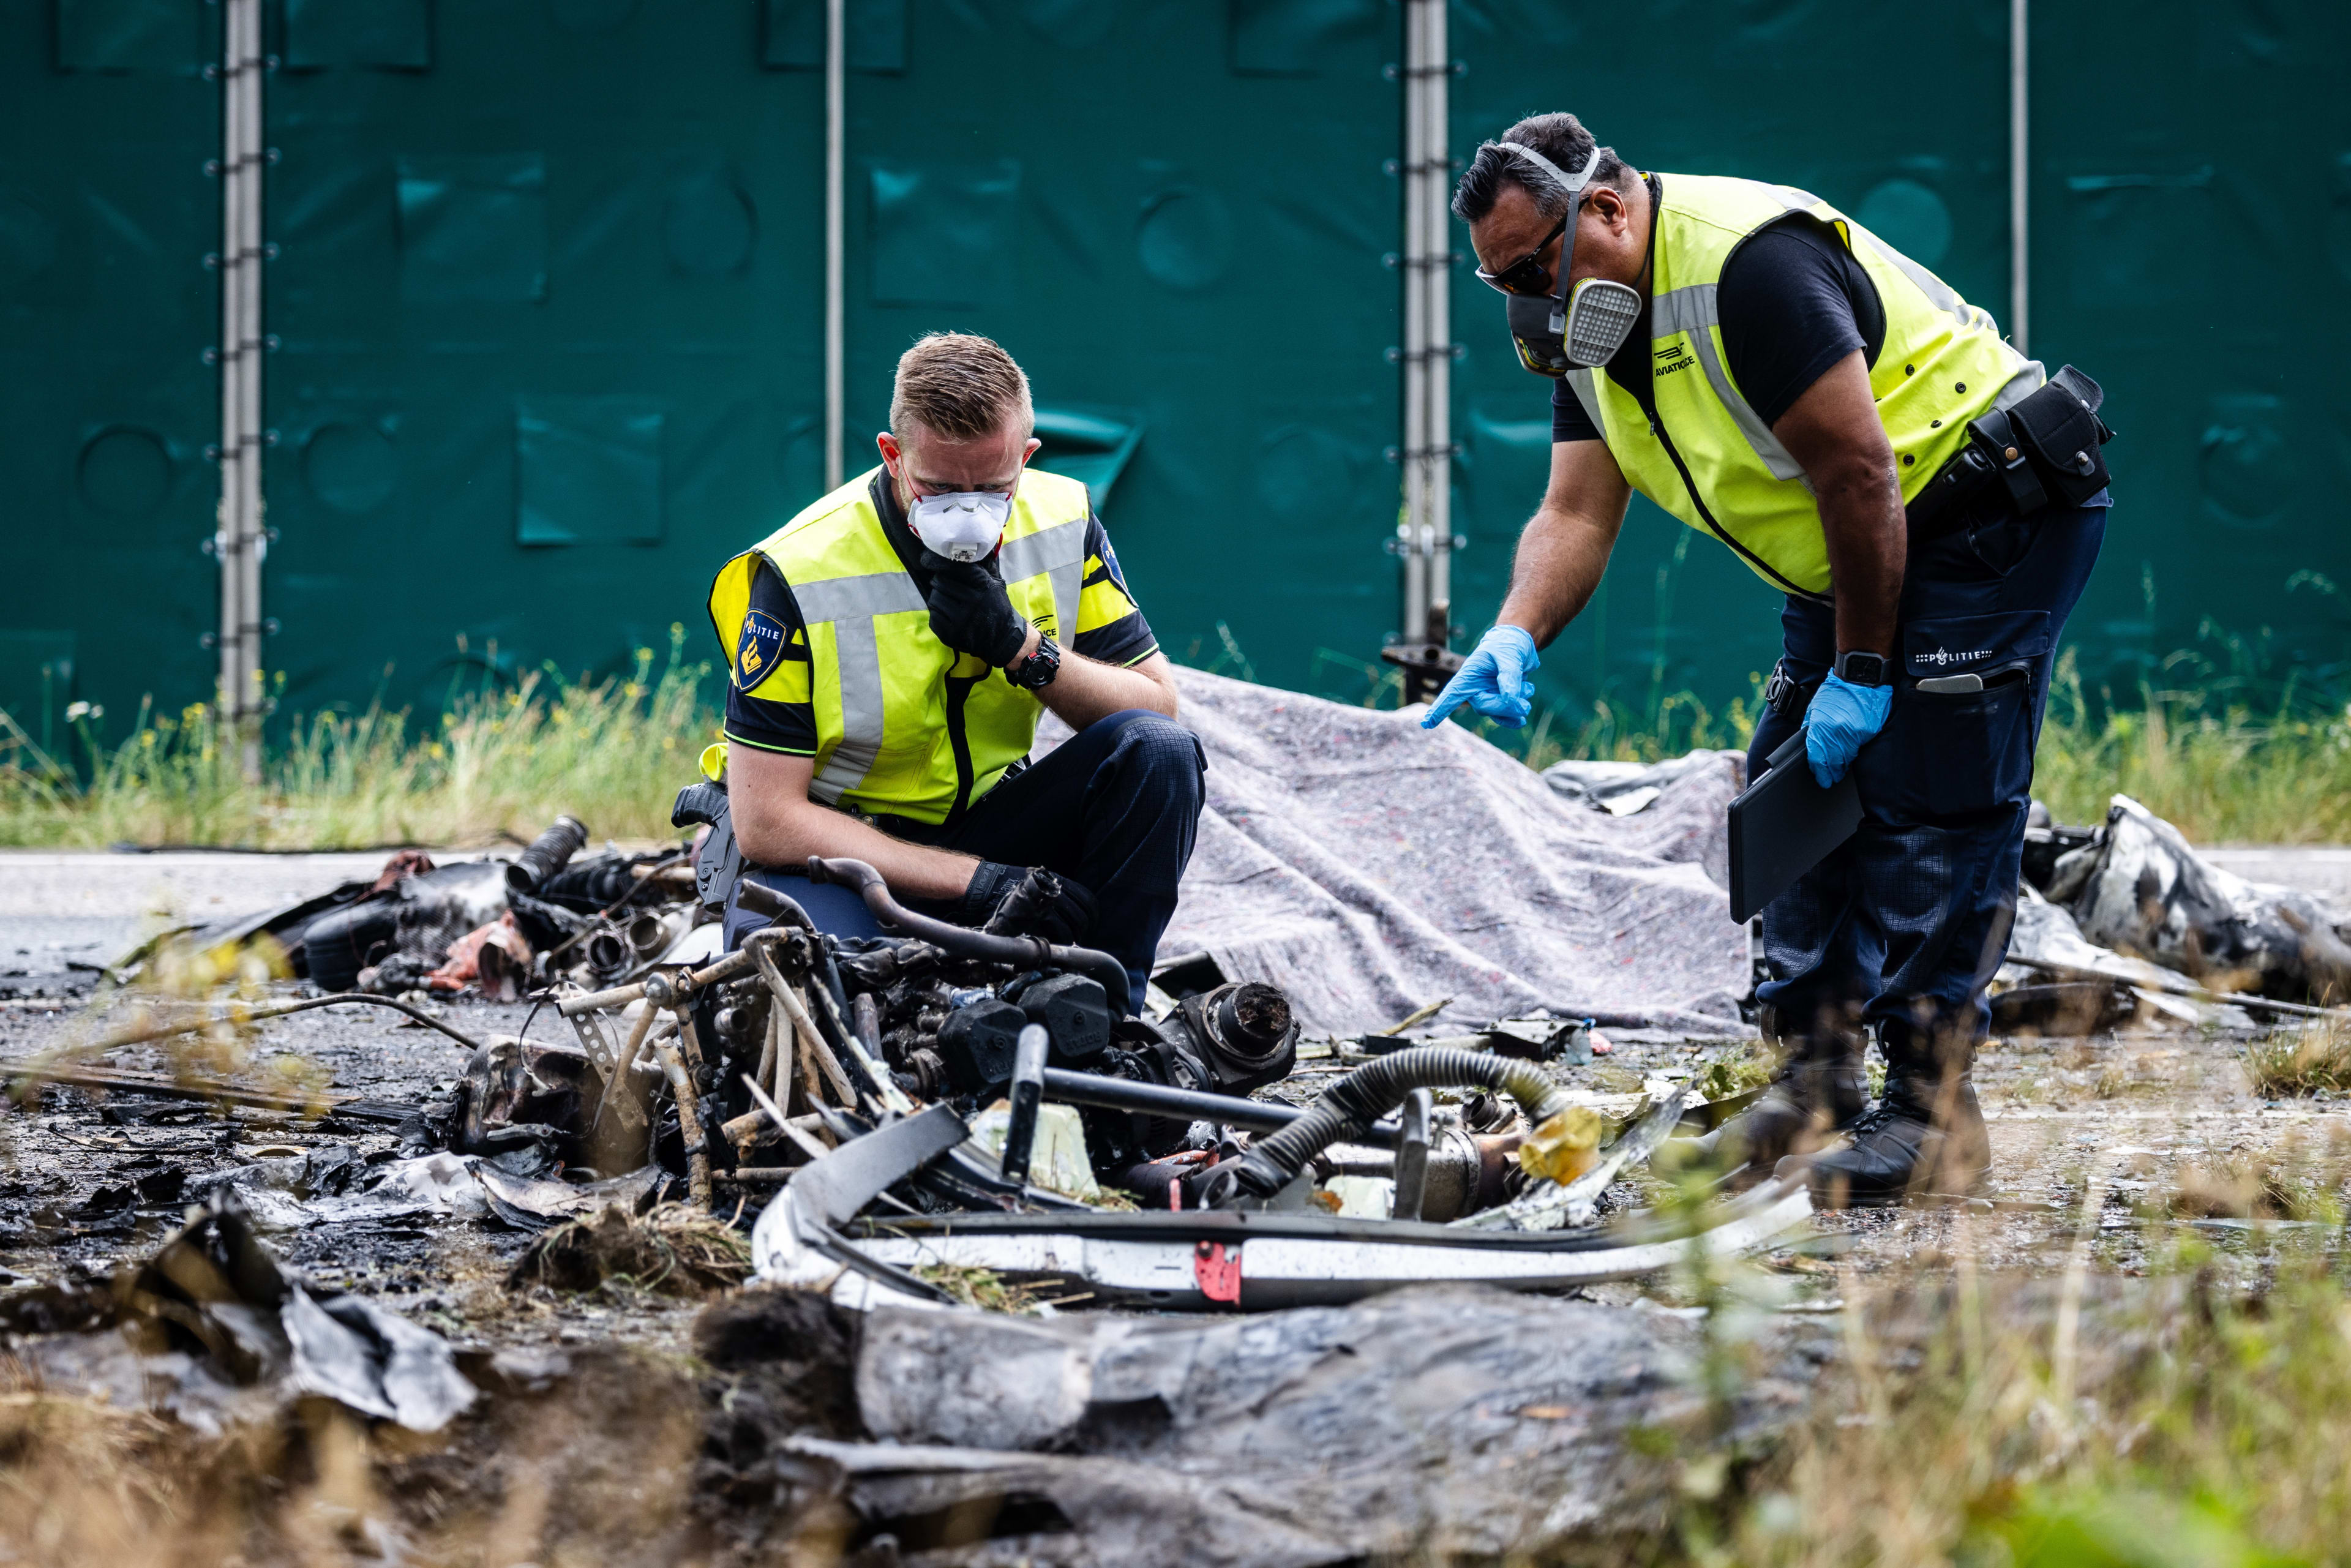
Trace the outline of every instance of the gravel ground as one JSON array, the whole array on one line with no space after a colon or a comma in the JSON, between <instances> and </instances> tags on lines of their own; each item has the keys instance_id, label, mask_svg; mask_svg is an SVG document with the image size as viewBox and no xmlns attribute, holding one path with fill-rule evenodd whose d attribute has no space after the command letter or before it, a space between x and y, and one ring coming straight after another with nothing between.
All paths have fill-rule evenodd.
<instances>
[{"instance_id":1,"label":"gravel ground","mask_svg":"<svg viewBox=\"0 0 2351 1568\"><path fill-rule=\"evenodd\" d=\"M1977 1077L1998 1160L1990 1190L1975 1201L1821 1218L1761 1259L1788 1286L1789 1306L1821 1311L1851 1276L1930 1277L1963 1253L2012 1278L2058 1274L2079 1254L2078 1213L2092 1181L2103 1195L2091 1266L2110 1278L2137 1274L2189 1239L2210 1248L2210 1269L2252 1283L2268 1265L2270 1237L2229 1212L2249 1183L2338 1182L2351 1132L2343 1101L2259 1099L2241 1064L2246 1040L2181 1032L2125 1033L2082 1040L1997 1039L1981 1056ZM0 1288L55 1281L144 1257L211 1180L256 1160L340 1145L388 1159L397 1141L387 1126L193 1106L176 1110L54 1088L21 1105L0 1106ZM480 1222L443 1218L319 1227L274 1234L272 1243L318 1284L358 1291L443 1333L466 1352L566 1353L584 1370L615 1349L639 1357L612 1376L662 1382L660 1400L733 1398L718 1382L695 1385L693 1324L701 1305L611 1288L579 1297L508 1287L506 1275L528 1239ZM214 917L293 898L375 869L381 856L0 856L0 1060L24 1058L89 1038L95 968L157 925L160 899L183 918L201 896ZM312 1012L263 1025L246 1071L264 1082L283 1075L384 1101L416 1102L444 1087L465 1064L462 1046L387 1012L350 1009ZM1612 1030L1610 1054L1562 1073L1575 1086L1622 1092L1652 1075L1693 1076L1748 1044ZM552 1011L460 1002L443 1015L467 1034L566 1035ZM1593 1301L1679 1303L1672 1279L1591 1288ZM151 1071L168 1065L154 1047L113 1051L101 1064ZM113 1207L103 1194L146 1181L153 1194ZM492 1447L512 1440L493 1422L466 1440ZM1611 1193L1618 1205L1643 1199L1636 1182ZM496 1473L512 1476L528 1458L507 1457Z\"/></svg>"}]
</instances>

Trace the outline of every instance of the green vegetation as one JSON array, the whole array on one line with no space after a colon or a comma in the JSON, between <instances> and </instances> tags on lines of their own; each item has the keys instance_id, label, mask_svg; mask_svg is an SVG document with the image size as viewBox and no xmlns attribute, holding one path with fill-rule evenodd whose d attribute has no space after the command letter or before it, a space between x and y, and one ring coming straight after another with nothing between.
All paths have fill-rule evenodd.
<instances>
[{"instance_id":1,"label":"green vegetation","mask_svg":"<svg viewBox=\"0 0 2351 1568\"><path fill-rule=\"evenodd\" d=\"M2037 758L2036 791L2061 822L2093 823L2103 820L2112 793L2127 793L2179 827L2191 842L2331 843L2351 841L2351 706L2286 681L2272 693L2219 672L2185 653L2165 663L2168 674L2189 676L2180 685L2145 684L2137 708L2116 706L2111 693L2085 694L2070 651L2061 657Z\"/></svg>"},{"instance_id":2,"label":"green vegetation","mask_svg":"<svg viewBox=\"0 0 2351 1568\"><path fill-rule=\"evenodd\" d=\"M2351 1490L2340 1448L2351 1433L2351 1285L2339 1245L2347 1183L2344 1143L2322 1137L2208 1169L2189 1161L2164 1180L2128 1183L2129 1204L2109 1193L2120 1163L2100 1157L2071 1172L2072 1202L2022 1253L2015 1220L1960 1211L1933 1228L1913 1214L1919 1249L1865 1267L1796 1253L1768 1261L1702 1258L1675 1281L1680 1301L1707 1308L1694 1386L1708 1399L1670 1428L1650 1432L1643 1450L1677 1467L1679 1497L1668 1542L1644 1543L1613 1560L1692 1565L1948 1564L1955 1568L2255 1568L2344 1561ZM1786 1310L1808 1297L1828 1365L1793 1430L1760 1445L1739 1431L1734 1402L1769 1378L1811 1380ZM1704 1199L1708 1172L1688 1170L1653 1194L1669 1214Z\"/></svg>"},{"instance_id":3,"label":"green vegetation","mask_svg":"<svg viewBox=\"0 0 2351 1568\"><path fill-rule=\"evenodd\" d=\"M2284 1249L2273 1282L2242 1289L2215 1282L2211 1250L2196 1239L2180 1243L2153 1279L2120 1280L2085 1264L2093 1246L2077 1236L2072 1268L2053 1281L1979 1274L1966 1251L1940 1260L1954 1276L1843 1279L1842 1366L1793 1439L1744 1469L1719 1435L1678 1442L1685 1498L1673 1559L1695 1564L2001 1564L2014 1568L2177 1568L2339 1563L2351 1514L2351 1475L2340 1462L2351 1386L2351 1307L2338 1267L2316 1250ZM1712 1336L1725 1382L1753 1371L1733 1299Z\"/></svg>"},{"instance_id":4,"label":"green vegetation","mask_svg":"<svg viewBox=\"0 0 2351 1568\"><path fill-rule=\"evenodd\" d=\"M2351 1028L2331 1019L2302 1030L2283 1030L2258 1041L2246 1054L2245 1069L2257 1092L2268 1099L2351 1092Z\"/></svg>"},{"instance_id":5,"label":"green vegetation","mask_svg":"<svg viewBox=\"0 0 2351 1568\"><path fill-rule=\"evenodd\" d=\"M434 723L380 705L298 716L272 735L260 784L248 784L212 709L193 705L175 716L142 710L119 742L81 704L69 710L71 743L49 751L0 713L0 846L94 848L115 842L329 849L403 843L474 844L503 836L528 839L559 810L580 813L600 837L665 836L668 804L716 729L710 666L684 661L682 629L674 628L665 663L643 649L627 676L570 679L550 666L510 685L461 693ZM2070 654L2062 660L2040 746L2036 789L2062 822L2097 822L2114 792L2130 793L2199 842L2351 842L2351 709L2308 685L2264 682L2236 673L2250 656L2225 642L2219 655L2175 654L2125 707L2111 690L2086 691ZM1580 709L1546 706L1522 731L1469 719L1478 733L1539 768L1568 756L1651 762L1698 747L1743 747L1753 730L1761 687L1719 709L1686 691L1664 692L1661 669L1646 700L1604 696ZM1383 708L1401 703L1399 672L1323 649L1309 683L1321 695ZM1247 680L1255 671L1228 628L1184 651L1186 663Z\"/></svg>"},{"instance_id":6,"label":"green vegetation","mask_svg":"<svg viewBox=\"0 0 2351 1568\"><path fill-rule=\"evenodd\" d=\"M126 739L110 746L89 714L74 714L78 774L0 715L0 845L96 848L113 842L331 849L404 843L471 844L503 836L528 840L562 810L579 814L600 838L669 836L668 809L678 787L695 778L699 751L715 735L716 716L703 692L710 666L683 661L683 628L673 627L668 660L656 675L653 651L640 650L632 674L601 681L569 680L552 667L513 684L460 694L435 724L417 725L409 712L372 705L361 712L298 715L268 748L258 785L243 779L236 748L212 708L193 705L176 716L141 712Z\"/></svg>"}]
</instances>

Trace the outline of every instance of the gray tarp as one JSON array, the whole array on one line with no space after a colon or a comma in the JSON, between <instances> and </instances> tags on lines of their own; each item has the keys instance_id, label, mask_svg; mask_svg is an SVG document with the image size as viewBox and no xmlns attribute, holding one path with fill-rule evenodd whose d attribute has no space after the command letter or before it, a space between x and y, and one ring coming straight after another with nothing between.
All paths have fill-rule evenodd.
<instances>
[{"instance_id":1,"label":"gray tarp","mask_svg":"<svg viewBox=\"0 0 2351 1568\"><path fill-rule=\"evenodd\" d=\"M1749 988L1747 934L1728 917L1723 812L1738 784L1729 753L1672 781L1645 810L1619 818L1563 799L1525 766L1455 723L1424 733L1416 709L1384 713L1178 668L1183 722L1201 736L1208 760L1207 810L1176 915L1160 947L1164 957L1206 950L1231 977L1266 980L1286 989L1310 1031L1349 1034L1385 1026L1432 1000L1455 998L1445 1021L1481 1021L1545 1006L1563 1015L1713 1034L1741 1033L1735 1000ZM1054 724L1040 750L1068 733Z\"/></svg>"}]
</instances>

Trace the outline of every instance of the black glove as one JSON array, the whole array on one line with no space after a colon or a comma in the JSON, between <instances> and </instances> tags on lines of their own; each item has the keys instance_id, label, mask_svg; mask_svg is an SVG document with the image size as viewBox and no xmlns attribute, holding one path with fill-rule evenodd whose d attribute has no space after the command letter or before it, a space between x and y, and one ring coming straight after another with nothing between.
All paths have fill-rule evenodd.
<instances>
[{"instance_id":1,"label":"black glove","mask_svg":"<svg viewBox=\"0 0 2351 1568\"><path fill-rule=\"evenodd\" d=\"M1098 905L1092 893L1079 883L1042 868L1023 868L982 861L973 876L956 915L959 924L979 926L990 934L1036 936L1056 945L1071 945L1081 942L1091 929Z\"/></svg>"},{"instance_id":2,"label":"black glove","mask_svg":"<svg viewBox=\"0 0 2351 1568\"><path fill-rule=\"evenodd\" d=\"M982 562L946 562L934 567L925 596L932 632L948 648L980 658L991 666L1004 667L1018 658L1028 636L1029 625L1011 603L1003 580Z\"/></svg>"}]
</instances>

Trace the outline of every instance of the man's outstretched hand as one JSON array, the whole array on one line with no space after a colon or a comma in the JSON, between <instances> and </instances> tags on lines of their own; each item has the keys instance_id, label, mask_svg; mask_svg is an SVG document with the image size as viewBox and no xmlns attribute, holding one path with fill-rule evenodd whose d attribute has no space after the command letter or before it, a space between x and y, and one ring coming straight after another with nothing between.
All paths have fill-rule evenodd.
<instances>
[{"instance_id":1,"label":"man's outstretched hand","mask_svg":"<svg viewBox=\"0 0 2351 1568\"><path fill-rule=\"evenodd\" d=\"M1479 714L1514 728L1527 723L1534 687L1526 675L1539 665L1539 653L1531 634L1518 626L1499 623L1488 631L1421 720L1423 729L1434 728L1466 703Z\"/></svg>"}]
</instances>

